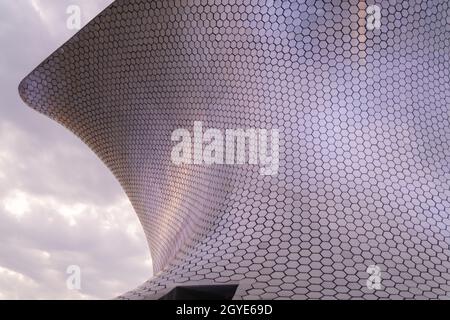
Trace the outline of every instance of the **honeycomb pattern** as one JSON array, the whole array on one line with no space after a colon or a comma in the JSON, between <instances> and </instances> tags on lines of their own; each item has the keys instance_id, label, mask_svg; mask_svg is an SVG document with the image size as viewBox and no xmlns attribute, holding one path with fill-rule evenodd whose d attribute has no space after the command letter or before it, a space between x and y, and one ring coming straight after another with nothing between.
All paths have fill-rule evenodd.
<instances>
[{"instance_id":1,"label":"honeycomb pattern","mask_svg":"<svg viewBox=\"0 0 450 320\"><path fill-rule=\"evenodd\" d=\"M188 283L241 283L234 299L310 299L449 298L450 286L450 165L449 1L445 0L376 1L349 0L290 1L268 0L183 0L171 1L118 0L106 9L25 78L18 88L23 99L31 107L64 125L84 141L114 173L130 199L144 229L153 258L155 277L120 297L131 299L156 298L171 287ZM280 170L275 176L259 175L258 166L194 165L176 166L170 162L171 132L178 128L192 129L194 121L203 121L204 127L225 128L278 128L280 132ZM366 288L367 267L374 264L382 269L382 289L374 290ZM372 30L366 29L366 7L373 4L381 7L381 28Z\"/></svg>"}]
</instances>

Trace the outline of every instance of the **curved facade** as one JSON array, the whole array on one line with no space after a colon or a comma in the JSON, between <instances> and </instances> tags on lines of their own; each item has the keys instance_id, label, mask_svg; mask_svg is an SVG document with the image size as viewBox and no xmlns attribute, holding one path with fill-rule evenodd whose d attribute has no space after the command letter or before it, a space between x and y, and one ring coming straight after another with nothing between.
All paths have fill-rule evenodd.
<instances>
[{"instance_id":1,"label":"curved facade","mask_svg":"<svg viewBox=\"0 0 450 320\"><path fill-rule=\"evenodd\" d=\"M448 0L386 1L303 1L213 0L171 1L117 0L28 75L19 86L20 95L29 106L57 121L77 135L91 148L116 176L129 198L143 226L152 255L155 277L121 298L159 298L175 286L203 284L238 284L234 299L261 298L307 299L312 298L450 298L450 111L449 4ZM178 128L192 129L195 120L221 130L243 128L279 129L280 135L279 166L277 175L261 175L256 165L175 165L171 160L171 133ZM381 288L376 289L367 287L369 265L380 269ZM380 16L374 19L367 7L374 4L380 8ZM367 27L375 19L379 25Z\"/></svg>"}]
</instances>

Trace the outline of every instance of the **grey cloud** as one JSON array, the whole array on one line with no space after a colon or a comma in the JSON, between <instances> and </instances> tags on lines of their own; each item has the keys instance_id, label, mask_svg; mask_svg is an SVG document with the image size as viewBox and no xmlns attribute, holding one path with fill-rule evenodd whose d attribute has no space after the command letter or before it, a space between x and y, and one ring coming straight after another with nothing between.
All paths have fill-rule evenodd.
<instances>
[{"instance_id":1,"label":"grey cloud","mask_svg":"<svg viewBox=\"0 0 450 320\"><path fill-rule=\"evenodd\" d=\"M145 238L141 231L131 235L125 232L127 226L132 225L135 218L130 207L119 204L113 204L114 210L111 216L104 212L110 208L100 207L87 203L86 208L74 220L75 224L71 225L68 219L62 216L57 212L58 204L53 207L48 205L31 205L28 211L19 217L13 215L5 209L0 209L0 266L17 272L33 280L45 293L48 287L53 287L58 289L54 298L61 294L66 294L65 281L66 277L65 273L67 266L74 264L82 268L83 289L82 293L95 297L110 298L133 287L138 285L151 275L149 265L143 264L148 257L148 253L143 254L143 244L145 247ZM101 227L106 223L110 223L112 227L108 228ZM22 292L23 297L29 297L27 292ZM40 293L30 298L41 298Z\"/></svg>"},{"instance_id":2,"label":"grey cloud","mask_svg":"<svg viewBox=\"0 0 450 320\"><path fill-rule=\"evenodd\" d=\"M52 1L48 0L0 1L0 43L2 47L0 54L0 291L0 299L10 298L19 299L111 298L140 284L151 276L150 257L141 226L118 182L92 151L62 126L26 107L19 97L17 89L19 83L29 72L76 32L65 27L67 4L80 4L84 25L113 0ZM71 264L80 265L82 272L82 288L81 292L66 289L66 267ZM21 201L28 203L22 215L14 214L14 205L21 205ZM33 6L33 2L46 14L42 18ZM76 209L80 212L72 217L64 212ZM20 194L23 200L14 200L15 194Z\"/></svg>"}]
</instances>

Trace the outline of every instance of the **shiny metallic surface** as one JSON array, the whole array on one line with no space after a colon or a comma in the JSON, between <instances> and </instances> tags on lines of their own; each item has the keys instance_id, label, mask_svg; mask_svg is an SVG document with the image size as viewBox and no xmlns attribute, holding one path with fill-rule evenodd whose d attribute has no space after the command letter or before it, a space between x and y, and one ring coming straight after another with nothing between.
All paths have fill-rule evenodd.
<instances>
[{"instance_id":1,"label":"shiny metallic surface","mask_svg":"<svg viewBox=\"0 0 450 320\"><path fill-rule=\"evenodd\" d=\"M327 1L218 0L166 1L118 0L106 9L25 78L18 88L23 100L31 107L57 121L80 137L110 169L123 186L143 226L152 255L155 277L121 297L133 299L158 298L176 285L239 283L234 299L264 298L308 299L445 298L450 298L450 122L449 2L445 0L389 1ZM202 121L204 126L218 128L277 128L280 132L280 167L277 175L263 176L256 165L174 165L169 157L172 149L171 133L178 128L192 129L194 121ZM368 30L366 8L374 3L381 8L380 29ZM369 289L366 285L370 264L381 268L381 290Z\"/></svg>"}]
</instances>

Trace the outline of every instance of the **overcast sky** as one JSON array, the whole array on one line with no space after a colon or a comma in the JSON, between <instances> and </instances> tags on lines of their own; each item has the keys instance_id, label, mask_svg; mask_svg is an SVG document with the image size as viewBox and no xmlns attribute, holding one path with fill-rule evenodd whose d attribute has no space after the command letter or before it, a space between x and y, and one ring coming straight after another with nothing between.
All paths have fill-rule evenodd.
<instances>
[{"instance_id":1,"label":"overcast sky","mask_svg":"<svg viewBox=\"0 0 450 320\"><path fill-rule=\"evenodd\" d=\"M113 0L0 0L0 299L61 299L112 298L139 285L151 276L151 259L142 229L126 196L113 176L89 148L66 129L26 106L20 99L17 89L19 82L46 57L77 32L66 27L66 7L76 3L81 9L83 26L109 4ZM81 290L69 290L66 285L66 270L69 265L78 265L81 269Z\"/></svg>"}]
</instances>

